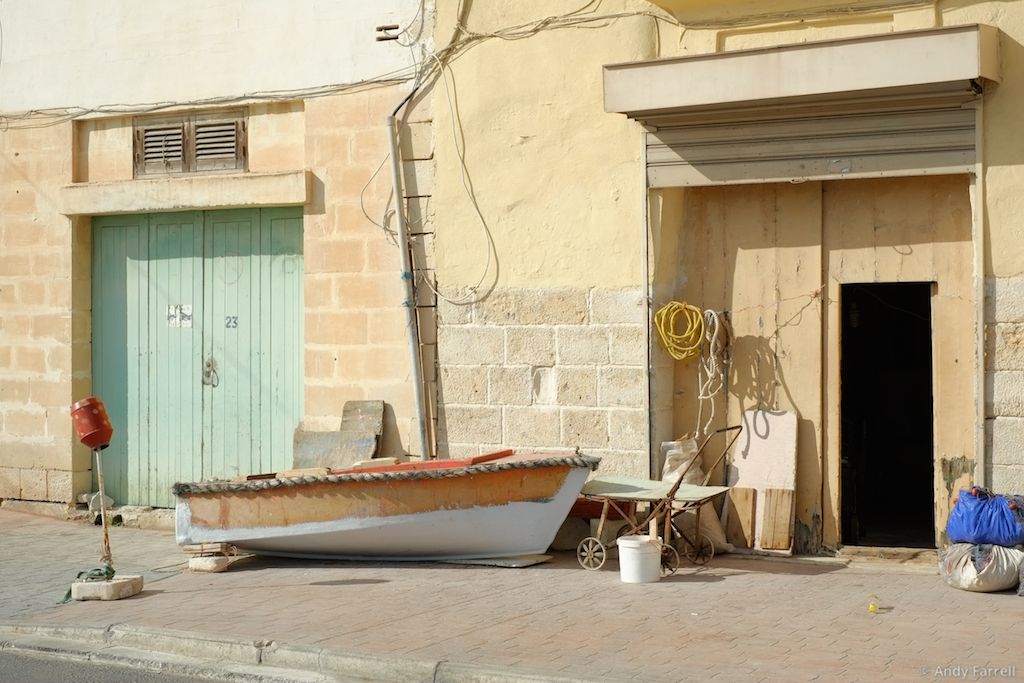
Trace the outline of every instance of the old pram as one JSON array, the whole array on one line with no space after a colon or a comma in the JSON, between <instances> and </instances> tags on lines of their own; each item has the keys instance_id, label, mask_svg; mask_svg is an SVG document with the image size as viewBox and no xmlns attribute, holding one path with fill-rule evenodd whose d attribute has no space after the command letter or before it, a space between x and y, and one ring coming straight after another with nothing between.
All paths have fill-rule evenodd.
<instances>
[{"instance_id":1,"label":"old pram","mask_svg":"<svg viewBox=\"0 0 1024 683\"><path fill-rule=\"evenodd\" d=\"M618 533L618 537L642 533L650 526L652 533L660 533L661 560L663 572L673 574L679 565L679 555L673 544L673 536L683 539L685 557L696 564L706 564L714 555L714 545L700 529L700 518L702 507L728 491L728 486L707 486L708 481L742 431L742 427L737 425L714 431L706 437L694 457L674 481L659 481L611 475L594 477L583 486L582 494L585 498L602 504L600 519L596 535L586 538L577 545L577 557L580 565L589 570L599 570L605 563L609 550L602 541L605 526L612 510L627 522ZM720 454L709 469L701 485L683 484L686 474L701 457L705 448L714 436L734 431ZM682 526L678 516L688 511L695 511L696 523L691 537ZM638 503L648 504L648 512L641 520L634 514Z\"/></svg>"}]
</instances>

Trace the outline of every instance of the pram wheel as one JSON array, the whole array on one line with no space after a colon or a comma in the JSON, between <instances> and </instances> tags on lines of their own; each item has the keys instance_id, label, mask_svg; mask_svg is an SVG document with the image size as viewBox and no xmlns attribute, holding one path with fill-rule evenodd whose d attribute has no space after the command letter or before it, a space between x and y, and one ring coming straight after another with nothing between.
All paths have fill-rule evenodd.
<instances>
[{"instance_id":1,"label":"pram wheel","mask_svg":"<svg viewBox=\"0 0 1024 683\"><path fill-rule=\"evenodd\" d=\"M697 565L705 565L714 557L714 546L710 539L704 534L698 530L696 531L693 543L686 543L685 552L687 559Z\"/></svg>"},{"instance_id":2,"label":"pram wheel","mask_svg":"<svg viewBox=\"0 0 1024 683\"><path fill-rule=\"evenodd\" d=\"M581 566L588 570L598 570L603 566L607 558L607 550L598 538L594 537L587 537L578 544L577 551L577 558Z\"/></svg>"},{"instance_id":3,"label":"pram wheel","mask_svg":"<svg viewBox=\"0 0 1024 683\"><path fill-rule=\"evenodd\" d=\"M673 575L679 567L680 563L680 558L677 550L670 544L664 542L661 546L661 572L662 576L666 576Z\"/></svg>"}]
</instances>

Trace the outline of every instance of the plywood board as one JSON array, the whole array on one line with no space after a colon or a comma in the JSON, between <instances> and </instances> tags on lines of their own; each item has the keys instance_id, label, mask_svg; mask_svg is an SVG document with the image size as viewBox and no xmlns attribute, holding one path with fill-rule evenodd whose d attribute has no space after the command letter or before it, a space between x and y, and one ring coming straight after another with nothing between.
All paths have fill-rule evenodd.
<instances>
[{"instance_id":1,"label":"plywood board","mask_svg":"<svg viewBox=\"0 0 1024 683\"><path fill-rule=\"evenodd\" d=\"M795 498L793 489L785 489L767 488L765 492L762 506L760 548L768 550L790 550L792 545L792 534Z\"/></svg>"},{"instance_id":2,"label":"plywood board","mask_svg":"<svg viewBox=\"0 0 1024 683\"><path fill-rule=\"evenodd\" d=\"M728 482L730 486L757 489L756 497L762 510L766 509L765 493L769 489L783 489L795 492L796 485L797 433L797 414L789 411L750 410L743 413L743 433L740 438L729 469ZM754 548L763 548L764 526L765 515L756 515Z\"/></svg>"},{"instance_id":3,"label":"plywood board","mask_svg":"<svg viewBox=\"0 0 1024 683\"><path fill-rule=\"evenodd\" d=\"M725 515L727 540L734 545L741 548L752 548L755 540L756 516L756 489L752 488L735 487L730 490L726 499L727 511Z\"/></svg>"},{"instance_id":4,"label":"plywood board","mask_svg":"<svg viewBox=\"0 0 1024 683\"><path fill-rule=\"evenodd\" d=\"M322 467L341 469L350 467L356 462L374 458L377 452L383 428L384 402L375 400L362 401L347 401L344 405L340 429L336 432L309 432L299 429L294 432L293 465L296 469Z\"/></svg>"}]
</instances>

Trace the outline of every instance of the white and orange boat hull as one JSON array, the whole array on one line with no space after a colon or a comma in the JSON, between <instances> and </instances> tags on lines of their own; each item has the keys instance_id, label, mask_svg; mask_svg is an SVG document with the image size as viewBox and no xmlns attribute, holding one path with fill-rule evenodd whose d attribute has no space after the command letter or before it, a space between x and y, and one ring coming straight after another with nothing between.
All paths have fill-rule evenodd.
<instances>
[{"instance_id":1,"label":"white and orange boat hull","mask_svg":"<svg viewBox=\"0 0 1024 683\"><path fill-rule=\"evenodd\" d=\"M517 454L488 459L426 463L333 473L329 475L275 479L241 483L177 484L176 533L178 544L228 543L250 553L299 557L422 560L489 558L545 553L597 461L594 457L548 454Z\"/></svg>"}]
</instances>

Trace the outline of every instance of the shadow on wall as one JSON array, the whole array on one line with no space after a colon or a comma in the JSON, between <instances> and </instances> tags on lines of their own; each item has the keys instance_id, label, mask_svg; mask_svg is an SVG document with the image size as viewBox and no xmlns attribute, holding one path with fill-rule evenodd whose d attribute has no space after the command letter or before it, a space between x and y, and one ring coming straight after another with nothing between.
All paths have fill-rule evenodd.
<instances>
[{"instance_id":1,"label":"shadow on wall","mask_svg":"<svg viewBox=\"0 0 1024 683\"><path fill-rule=\"evenodd\" d=\"M324 182L317 174L310 174L311 178L311 198L304 208L304 216L317 215L321 215L325 213L325 194L326 190Z\"/></svg>"},{"instance_id":2,"label":"shadow on wall","mask_svg":"<svg viewBox=\"0 0 1024 683\"><path fill-rule=\"evenodd\" d=\"M403 446L402 437L395 412L390 403L384 402L383 430L381 436L379 451L376 457L400 457L406 454L406 450Z\"/></svg>"},{"instance_id":3,"label":"shadow on wall","mask_svg":"<svg viewBox=\"0 0 1024 683\"><path fill-rule=\"evenodd\" d=\"M729 377L729 398L738 402L740 412L762 408L769 410L794 410L797 414L797 489L806 488L806 483L815 482L820 485L824 472L817 430L813 420L802 417L801 406L794 397L772 344L771 337L744 335L733 340L732 361ZM822 549L821 514L816 510L800 510L802 504L804 508L820 505L820 501L813 503L798 495L797 523L795 529L795 553L816 555ZM733 452L733 460L742 456L737 452ZM740 422L738 416L729 421Z\"/></svg>"},{"instance_id":4,"label":"shadow on wall","mask_svg":"<svg viewBox=\"0 0 1024 683\"><path fill-rule=\"evenodd\" d=\"M437 403L435 427L436 451L438 458L447 458L462 457L459 453L452 455L451 450L451 437L449 433L448 413L446 400L445 381L446 377L444 373L439 373L436 388L436 399Z\"/></svg>"},{"instance_id":5,"label":"shadow on wall","mask_svg":"<svg viewBox=\"0 0 1024 683\"><path fill-rule=\"evenodd\" d=\"M729 393L736 398L744 409L777 406L779 389L792 401L775 351L771 345L770 339L763 336L744 335L734 338L731 353L731 362L729 382Z\"/></svg>"}]
</instances>

